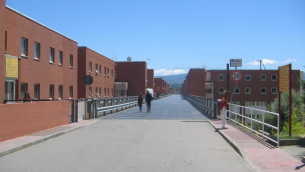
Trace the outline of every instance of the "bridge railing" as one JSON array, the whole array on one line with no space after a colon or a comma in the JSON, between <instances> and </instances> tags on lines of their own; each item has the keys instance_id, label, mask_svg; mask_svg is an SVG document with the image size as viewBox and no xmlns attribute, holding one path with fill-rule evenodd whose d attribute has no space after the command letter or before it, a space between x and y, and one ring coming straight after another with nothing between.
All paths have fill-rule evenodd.
<instances>
[{"instance_id":1,"label":"bridge railing","mask_svg":"<svg viewBox=\"0 0 305 172\"><path fill-rule=\"evenodd\" d=\"M275 143L279 146L280 140L280 115L277 113L272 112L264 110L247 107L229 103L228 102L229 108L227 111L229 114L227 118L228 120L244 127L271 141ZM265 122L267 116L276 116L277 118L277 124L278 125L274 126ZM267 127L271 128L272 129L277 130L277 135L276 137L266 132L265 132Z\"/></svg>"},{"instance_id":2,"label":"bridge railing","mask_svg":"<svg viewBox=\"0 0 305 172\"><path fill-rule=\"evenodd\" d=\"M189 95L184 95L184 98L190 102L203 112L206 114L207 114L215 119L216 119L218 114L219 114L218 105L218 100L214 98L208 98L187 94Z\"/></svg>"}]
</instances>

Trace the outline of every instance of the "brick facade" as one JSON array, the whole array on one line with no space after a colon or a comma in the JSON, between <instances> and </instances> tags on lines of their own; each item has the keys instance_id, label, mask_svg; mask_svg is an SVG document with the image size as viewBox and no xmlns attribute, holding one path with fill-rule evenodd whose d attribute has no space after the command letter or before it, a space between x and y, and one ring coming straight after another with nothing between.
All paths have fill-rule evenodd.
<instances>
[{"instance_id":1,"label":"brick facade","mask_svg":"<svg viewBox=\"0 0 305 172\"><path fill-rule=\"evenodd\" d=\"M53 99L70 99L70 87L72 87L72 98L76 98L77 92L77 42L58 33L7 7L5 10L5 30L7 33L7 55L17 57L19 58L19 74L16 88L16 99L21 99L21 85L23 82L33 99L34 95L34 84L39 84L39 99L50 99L50 85L54 85L53 95ZM40 43L39 58L34 58L35 43ZM22 39L26 39L26 54L22 55L21 49ZM50 50L52 47L54 51L54 58L52 62L50 60ZM74 57L71 64L70 62L70 56ZM61 62L59 58L61 50L62 54ZM61 95L59 92L61 88Z\"/></svg>"},{"instance_id":2,"label":"brick facade","mask_svg":"<svg viewBox=\"0 0 305 172\"><path fill-rule=\"evenodd\" d=\"M4 75L5 63L4 64L5 55L4 57L5 51L5 0L0 0L0 35L0 70L0 102L2 103L4 99Z\"/></svg>"},{"instance_id":3,"label":"brick facade","mask_svg":"<svg viewBox=\"0 0 305 172\"><path fill-rule=\"evenodd\" d=\"M114 80L115 75L114 66L114 61L90 49L86 47L78 47L78 70L79 68L78 77L78 98L89 98L89 92L86 85L84 84L83 79L86 75L91 75L93 78L93 82L89 87L91 91L94 98L100 97L104 98L105 97L113 97L114 95ZM91 62L91 70L90 72L89 66Z\"/></svg>"},{"instance_id":4,"label":"brick facade","mask_svg":"<svg viewBox=\"0 0 305 172\"><path fill-rule=\"evenodd\" d=\"M129 96L133 96L141 94L139 93L145 94L145 90L147 87L147 63L142 61L138 62L134 61L136 62L116 62L116 77L115 82L128 82L128 88L127 95Z\"/></svg>"},{"instance_id":5,"label":"brick facade","mask_svg":"<svg viewBox=\"0 0 305 172\"><path fill-rule=\"evenodd\" d=\"M163 79L161 78L154 78L154 84L155 82L154 89L154 93L159 94L163 94L162 91L163 83Z\"/></svg>"},{"instance_id":6,"label":"brick facade","mask_svg":"<svg viewBox=\"0 0 305 172\"><path fill-rule=\"evenodd\" d=\"M200 96L204 97L205 95L205 69L190 69L187 76L186 75L186 79L183 85L183 91L185 94L189 94L193 95Z\"/></svg>"},{"instance_id":7,"label":"brick facade","mask_svg":"<svg viewBox=\"0 0 305 172\"><path fill-rule=\"evenodd\" d=\"M154 70L152 69L147 69L147 81L148 79L147 84L147 88L151 88L154 89Z\"/></svg>"}]
</instances>

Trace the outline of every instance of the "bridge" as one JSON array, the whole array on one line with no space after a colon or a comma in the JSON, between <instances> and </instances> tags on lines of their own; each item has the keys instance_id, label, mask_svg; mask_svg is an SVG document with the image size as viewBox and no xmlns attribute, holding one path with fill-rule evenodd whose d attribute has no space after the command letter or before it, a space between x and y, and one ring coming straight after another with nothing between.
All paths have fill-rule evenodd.
<instances>
[{"instance_id":1,"label":"bridge","mask_svg":"<svg viewBox=\"0 0 305 172\"><path fill-rule=\"evenodd\" d=\"M150 113L146 113L146 106L143 107L143 113L137 107L89 120L85 120L56 128L6 141L0 143L0 171L8 172L13 171L113 171L190 171L194 172L201 171L293 171L297 168L303 168L302 163L291 157L275 146L266 142L234 124L230 122L228 130L221 130L221 121L213 118L211 114L202 112L197 106L179 95L173 95L152 102L152 109Z\"/></svg>"}]
</instances>

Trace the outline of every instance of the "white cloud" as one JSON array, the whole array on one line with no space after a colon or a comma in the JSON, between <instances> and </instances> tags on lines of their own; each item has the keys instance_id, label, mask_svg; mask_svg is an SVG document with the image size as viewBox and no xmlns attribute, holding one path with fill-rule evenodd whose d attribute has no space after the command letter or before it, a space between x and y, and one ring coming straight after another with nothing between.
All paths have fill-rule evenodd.
<instances>
[{"instance_id":1,"label":"white cloud","mask_svg":"<svg viewBox=\"0 0 305 172\"><path fill-rule=\"evenodd\" d=\"M275 60L263 59L262 62L264 65L269 64L275 64L279 63ZM260 65L260 61L258 60L255 61L246 63L249 65Z\"/></svg>"},{"instance_id":2,"label":"white cloud","mask_svg":"<svg viewBox=\"0 0 305 172\"><path fill-rule=\"evenodd\" d=\"M295 59L288 59L285 61L281 63L287 63L294 62L298 61Z\"/></svg>"},{"instance_id":3,"label":"white cloud","mask_svg":"<svg viewBox=\"0 0 305 172\"><path fill-rule=\"evenodd\" d=\"M155 70L154 73L155 76L159 76L172 75L183 74L187 73L185 70L181 69L171 70L161 69L159 70Z\"/></svg>"}]
</instances>

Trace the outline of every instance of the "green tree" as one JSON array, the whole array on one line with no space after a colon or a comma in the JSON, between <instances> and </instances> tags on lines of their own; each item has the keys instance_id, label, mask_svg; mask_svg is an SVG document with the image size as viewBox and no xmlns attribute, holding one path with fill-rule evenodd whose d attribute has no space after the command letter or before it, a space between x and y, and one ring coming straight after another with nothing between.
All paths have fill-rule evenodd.
<instances>
[{"instance_id":1,"label":"green tree","mask_svg":"<svg viewBox=\"0 0 305 172\"><path fill-rule=\"evenodd\" d=\"M304 114L305 106L303 100L302 94L298 91L292 90L292 108L293 106L292 112L295 116L295 119L298 121L296 122L304 123L305 113ZM281 93L281 104L280 106L281 110L280 115L281 123L280 127L282 131L285 124L285 122L288 122L289 114L289 92L285 92ZM267 114L266 113L265 122L266 122L272 125L277 126L277 118L275 115ZM275 112L277 113L278 111L278 98L275 98L274 102L271 102L269 106L267 107L268 111ZM267 132L271 132L272 128L266 128ZM275 132L274 129L272 132Z\"/></svg>"}]
</instances>

